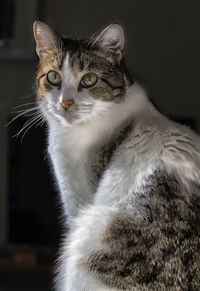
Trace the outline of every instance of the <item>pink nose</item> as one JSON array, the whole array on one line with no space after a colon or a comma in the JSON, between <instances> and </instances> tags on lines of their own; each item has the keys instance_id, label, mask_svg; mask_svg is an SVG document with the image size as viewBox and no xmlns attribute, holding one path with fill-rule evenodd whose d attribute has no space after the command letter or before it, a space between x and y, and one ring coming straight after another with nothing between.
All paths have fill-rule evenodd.
<instances>
[{"instance_id":1,"label":"pink nose","mask_svg":"<svg viewBox=\"0 0 200 291\"><path fill-rule=\"evenodd\" d=\"M67 109L74 103L72 100L69 100L61 99L60 103L61 103L64 108Z\"/></svg>"}]
</instances>

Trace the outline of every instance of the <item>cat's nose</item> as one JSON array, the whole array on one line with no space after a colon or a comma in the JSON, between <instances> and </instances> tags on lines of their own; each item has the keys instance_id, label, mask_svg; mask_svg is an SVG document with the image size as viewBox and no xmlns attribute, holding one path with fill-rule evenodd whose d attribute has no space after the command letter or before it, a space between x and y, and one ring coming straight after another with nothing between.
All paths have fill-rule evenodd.
<instances>
[{"instance_id":1,"label":"cat's nose","mask_svg":"<svg viewBox=\"0 0 200 291\"><path fill-rule=\"evenodd\" d=\"M64 99L62 98L60 101L61 104L64 108L65 109L67 110L74 102L72 100Z\"/></svg>"}]
</instances>

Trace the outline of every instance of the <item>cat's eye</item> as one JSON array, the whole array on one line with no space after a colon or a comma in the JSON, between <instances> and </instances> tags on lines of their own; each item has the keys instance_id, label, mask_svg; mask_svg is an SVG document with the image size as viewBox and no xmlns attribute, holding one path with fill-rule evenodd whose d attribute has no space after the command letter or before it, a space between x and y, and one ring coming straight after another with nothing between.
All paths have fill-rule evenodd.
<instances>
[{"instance_id":1,"label":"cat's eye","mask_svg":"<svg viewBox=\"0 0 200 291\"><path fill-rule=\"evenodd\" d=\"M95 85L97 83L98 79L97 75L93 73L88 73L84 75L81 80L80 84L84 87L86 88L91 87Z\"/></svg>"},{"instance_id":2,"label":"cat's eye","mask_svg":"<svg viewBox=\"0 0 200 291\"><path fill-rule=\"evenodd\" d=\"M52 70L48 72L47 75L47 79L50 84L54 86L57 86L61 84L61 77L59 73L53 70Z\"/></svg>"}]
</instances>

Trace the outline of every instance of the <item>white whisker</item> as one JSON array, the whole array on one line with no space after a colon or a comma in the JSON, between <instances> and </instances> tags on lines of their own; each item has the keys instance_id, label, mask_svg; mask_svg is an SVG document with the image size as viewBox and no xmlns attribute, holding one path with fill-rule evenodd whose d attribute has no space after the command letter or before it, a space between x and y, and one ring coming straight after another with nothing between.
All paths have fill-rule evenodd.
<instances>
[{"instance_id":1,"label":"white whisker","mask_svg":"<svg viewBox=\"0 0 200 291\"><path fill-rule=\"evenodd\" d=\"M14 110L18 108L31 105L37 103L35 102L30 102L28 103L22 104L17 106L13 108Z\"/></svg>"},{"instance_id":2,"label":"white whisker","mask_svg":"<svg viewBox=\"0 0 200 291\"><path fill-rule=\"evenodd\" d=\"M92 112L90 110L86 110L84 111L82 110L77 112L80 114L86 114Z\"/></svg>"},{"instance_id":3,"label":"white whisker","mask_svg":"<svg viewBox=\"0 0 200 291\"><path fill-rule=\"evenodd\" d=\"M25 96L20 97L20 99L33 98L35 95L35 93L30 94Z\"/></svg>"},{"instance_id":4,"label":"white whisker","mask_svg":"<svg viewBox=\"0 0 200 291\"><path fill-rule=\"evenodd\" d=\"M26 115L26 114L31 112L31 111L39 109L39 107L36 107L32 108L23 110L20 114L19 114L11 119L5 126L6 127L9 125L18 118L24 115Z\"/></svg>"},{"instance_id":5,"label":"white whisker","mask_svg":"<svg viewBox=\"0 0 200 291\"><path fill-rule=\"evenodd\" d=\"M25 129L32 123L36 120L38 119L38 121L40 117L41 119L41 115L36 115L38 116L32 117L32 118L27 120L24 124L22 128L18 133L14 135L14 137L18 137L23 130L24 132L24 128Z\"/></svg>"},{"instance_id":6,"label":"white whisker","mask_svg":"<svg viewBox=\"0 0 200 291\"><path fill-rule=\"evenodd\" d=\"M39 116L35 121L31 123L29 127L27 128L23 135L22 134L21 142L21 144L25 135L30 129L32 126L33 128L33 124L34 126L39 120L43 118L43 116Z\"/></svg>"},{"instance_id":7,"label":"white whisker","mask_svg":"<svg viewBox=\"0 0 200 291\"><path fill-rule=\"evenodd\" d=\"M17 113L26 112L28 113L35 110L38 110L38 107L34 107L34 108L21 109L21 110L12 111L13 113ZM30 111L28 110L31 109Z\"/></svg>"}]
</instances>

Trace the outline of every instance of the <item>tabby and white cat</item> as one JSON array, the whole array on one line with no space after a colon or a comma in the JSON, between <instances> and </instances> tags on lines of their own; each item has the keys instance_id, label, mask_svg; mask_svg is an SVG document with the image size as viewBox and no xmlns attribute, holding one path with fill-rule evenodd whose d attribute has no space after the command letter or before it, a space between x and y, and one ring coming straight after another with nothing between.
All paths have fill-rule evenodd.
<instances>
[{"instance_id":1,"label":"tabby and white cat","mask_svg":"<svg viewBox=\"0 0 200 291\"><path fill-rule=\"evenodd\" d=\"M36 77L40 107L48 122L49 138L49 152L59 187L65 212L68 217L70 231L65 240L59 262L59 273L57 277L57 291L141 290L200 290L200 138L187 127L172 122L158 112L149 100L144 90L135 82L131 81L124 64L123 53L125 39L122 27L117 24L112 24L104 29L101 33L88 40L75 40L61 37L45 23L37 21L34 25L34 34L37 46L36 50L40 60Z\"/></svg>"}]
</instances>

